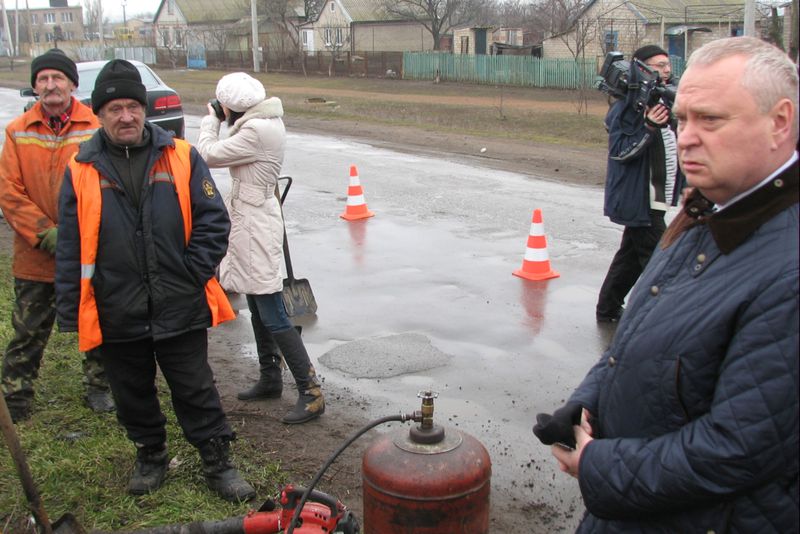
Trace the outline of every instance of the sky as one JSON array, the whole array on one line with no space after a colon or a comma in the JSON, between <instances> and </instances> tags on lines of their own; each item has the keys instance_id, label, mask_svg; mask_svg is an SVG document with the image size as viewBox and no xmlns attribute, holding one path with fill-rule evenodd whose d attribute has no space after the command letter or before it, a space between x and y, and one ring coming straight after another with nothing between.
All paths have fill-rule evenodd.
<instances>
[{"instance_id":1,"label":"sky","mask_svg":"<svg viewBox=\"0 0 800 534\"><path fill-rule=\"evenodd\" d=\"M128 18L135 17L143 13L149 13L154 14L160 4L160 0L127 0L127 4L125 8L125 16ZM103 9L103 14L104 18L114 22L123 20L123 10L122 6L123 0L101 0ZM25 8L25 0L4 0L6 9L14 9L17 4L21 10ZM30 8L41 7L49 7L49 0L28 0L28 4ZM84 6L84 0L68 0L68 6Z\"/></svg>"}]
</instances>

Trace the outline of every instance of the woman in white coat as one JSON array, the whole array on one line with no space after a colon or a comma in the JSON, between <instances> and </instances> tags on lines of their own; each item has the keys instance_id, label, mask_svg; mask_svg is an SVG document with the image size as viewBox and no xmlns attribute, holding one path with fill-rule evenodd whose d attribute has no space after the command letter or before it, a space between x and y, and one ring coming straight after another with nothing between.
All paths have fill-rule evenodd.
<instances>
[{"instance_id":1,"label":"woman in white coat","mask_svg":"<svg viewBox=\"0 0 800 534\"><path fill-rule=\"evenodd\" d=\"M283 222L280 205L275 192L283 161L285 144L285 128L282 120L283 110L280 99L273 97L267 98L263 84L245 73L237 72L221 77L216 89L216 96L223 109L228 127L227 137L219 139L220 120L209 104L209 114L202 119L197 148L210 167L229 167L232 181L231 191L225 202L232 222L228 251L220 266L220 283L226 290L246 295L257 346L260 368L260 378L253 387L238 394L238 398L245 400L281 397L283 384L281 373L279 347L297 385L299 396L296 406L281 420L288 424L304 423L320 416L325 407L319 381L299 334L288 318L282 298L283 283L280 268L283 258Z\"/></svg>"}]
</instances>

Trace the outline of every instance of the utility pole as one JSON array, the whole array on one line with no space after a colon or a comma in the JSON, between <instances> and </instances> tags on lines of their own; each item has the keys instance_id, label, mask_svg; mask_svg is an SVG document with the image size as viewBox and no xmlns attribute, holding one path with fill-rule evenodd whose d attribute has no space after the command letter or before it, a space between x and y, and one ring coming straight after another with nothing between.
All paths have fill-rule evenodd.
<instances>
[{"instance_id":1,"label":"utility pole","mask_svg":"<svg viewBox=\"0 0 800 534\"><path fill-rule=\"evenodd\" d=\"M756 36L755 27L755 0L745 0L744 23L744 35L754 37Z\"/></svg>"},{"instance_id":2,"label":"utility pole","mask_svg":"<svg viewBox=\"0 0 800 534\"><path fill-rule=\"evenodd\" d=\"M104 58L105 56L104 32L103 25L103 17L102 0L97 0L98 24L98 30L100 42L100 47L102 51Z\"/></svg>"},{"instance_id":3,"label":"utility pole","mask_svg":"<svg viewBox=\"0 0 800 534\"><path fill-rule=\"evenodd\" d=\"M260 72L260 65L258 49L258 28L257 17L256 0L250 0L251 8L251 26L252 38L253 60L253 69L256 73Z\"/></svg>"},{"instance_id":4,"label":"utility pole","mask_svg":"<svg viewBox=\"0 0 800 534\"><path fill-rule=\"evenodd\" d=\"M11 38L7 14L4 0L0 0L0 7L2 7L2 19L4 34L6 38L7 49L9 56L11 68L13 71L13 56L14 58L13 44Z\"/></svg>"},{"instance_id":5,"label":"utility pole","mask_svg":"<svg viewBox=\"0 0 800 534\"><path fill-rule=\"evenodd\" d=\"M15 0L15 37L14 42L15 56L19 55L19 9L18 0Z\"/></svg>"},{"instance_id":6,"label":"utility pole","mask_svg":"<svg viewBox=\"0 0 800 534\"><path fill-rule=\"evenodd\" d=\"M28 3L28 0L25 0L25 4L28 35L29 53L30 56L33 56L33 33L32 20Z\"/></svg>"}]
</instances>

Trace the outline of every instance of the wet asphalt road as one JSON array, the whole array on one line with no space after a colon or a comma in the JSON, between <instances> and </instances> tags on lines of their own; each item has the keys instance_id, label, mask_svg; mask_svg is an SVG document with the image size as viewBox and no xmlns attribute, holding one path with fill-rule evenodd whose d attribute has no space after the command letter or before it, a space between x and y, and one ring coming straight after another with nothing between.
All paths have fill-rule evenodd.
<instances>
[{"instance_id":1,"label":"wet asphalt road","mask_svg":"<svg viewBox=\"0 0 800 534\"><path fill-rule=\"evenodd\" d=\"M437 390L437 421L471 433L487 447L493 463L492 503L533 503L555 512L565 533L573 530L583 510L576 482L558 471L547 447L539 445L530 430L537 412L550 412L563 403L607 345L612 332L594 321L594 306L598 289L622 232L602 215L602 188L562 185L548 176L526 176L485 168L478 148L475 158L415 156L348 140L289 132L284 172L295 179L284 206L295 276L309 280L319 307L316 319L303 321L305 342L326 383L349 388L368 400L367 416L373 418L419 408L418 390ZM523 280L510 274L521 267L534 208L542 209L551 265L562 276L542 283ZM367 206L376 216L356 222L343 221L350 166L356 164ZM227 188L227 173L213 171L221 189ZM191 119L188 137L192 141L198 119Z\"/></svg>"},{"instance_id":2,"label":"wet asphalt road","mask_svg":"<svg viewBox=\"0 0 800 534\"><path fill-rule=\"evenodd\" d=\"M486 446L493 461L493 502L534 503L565 515L564 531L572 531L582 508L576 481L558 472L547 447L539 445L530 431L537 412L549 412L562 404L608 344L610 332L593 320L596 294L621 235L621 229L602 216L602 188L562 185L551 176L528 176L488 169L477 147L475 158L420 156L388 150L348 140L289 132L284 172L295 180L284 206L295 277L309 279L319 307L316 318L303 320L303 337L319 372L329 385L346 387L368 401L367 416L376 417L419 409L418 390L437 391L436 420L472 434ZM521 267L534 208L542 209L551 265L562 276L545 282L528 282L510 274ZM343 220L351 164L357 166L366 201L375 217L354 223ZM21 110L23 101L13 90L0 89L0 122L4 125ZM215 170L214 176L224 194L230 188L228 172ZM196 140L199 117L187 117L187 139ZM246 320L229 327L253 340Z\"/></svg>"}]
</instances>

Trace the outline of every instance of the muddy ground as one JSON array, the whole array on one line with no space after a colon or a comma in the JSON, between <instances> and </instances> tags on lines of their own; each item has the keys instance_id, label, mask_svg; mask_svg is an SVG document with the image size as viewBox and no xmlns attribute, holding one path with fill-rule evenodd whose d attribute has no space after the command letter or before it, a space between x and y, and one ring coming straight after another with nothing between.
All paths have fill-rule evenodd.
<instances>
[{"instance_id":1,"label":"muddy ground","mask_svg":"<svg viewBox=\"0 0 800 534\"><path fill-rule=\"evenodd\" d=\"M245 357L242 343L253 344L252 336L245 340L223 327L210 332L210 359L225 408L239 435L258 445L263 452L265 461L279 461L292 483L305 484L347 437L367 423L366 409L369 401L350 388L324 387L328 408L320 420L297 426L288 426L280 423L281 416L292 407L296 396L287 371L284 376L287 385L281 400L243 402L236 399L236 392L253 381L257 373L254 356ZM467 155L474 164L537 176L542 178L589 185L603 185L604 155L602 150L502 141L462 135L449 135L410 128L395 128L387 133L384 127L348 122L288 118L287 125L289 131L357 138L361 141L401 151L463 158ZM561 511L544 509L538 504L493 494L490 517L491 533L534 533L557 532L565 514L581 513L575 510ZM361 456L370 443L371 434L367 434L344 452L328 471L318 488L339 498L359 517L363 517L361 475ZM11 253L11 231L5 223L0 228L0 252ZM258 495L262 499L269 495Z\"/></svg>"}]
</instances>

